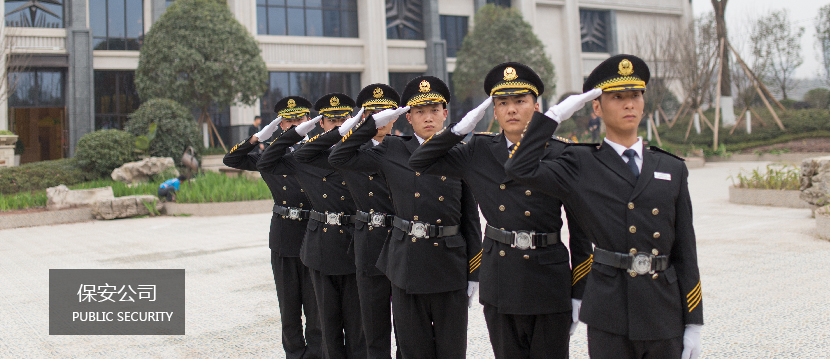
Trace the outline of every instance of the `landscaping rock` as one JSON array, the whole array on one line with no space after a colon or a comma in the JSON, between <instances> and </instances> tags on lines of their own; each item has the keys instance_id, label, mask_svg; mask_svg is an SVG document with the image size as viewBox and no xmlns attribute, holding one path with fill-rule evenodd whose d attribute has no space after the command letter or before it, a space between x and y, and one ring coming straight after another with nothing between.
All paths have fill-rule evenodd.
<instances>
[{"instance_id":1,"label":"landscaping rock","mask_svg":"<svg viewBox=\"0 0 830 360\"><path fill-rule=\"evenodd\" d=\"M815 215L817 227L817 232L820 238L827 240L830 240L830 206L826 206L819 208L815 211Z\"/></svg>"},{"instance_id":2,"label":"landscaping rock","mask_svg":"<svg viewBox=\"0 0 830 360\"><path fill-rule=\"evenodd\" d=\"M168 157L151 157L140 161L126 163L112 172L111 176L113 180L120 181L127 183L140 182L146 182L153 176L161 173L168 169L172 169L176 177L180 174L175 167L175 163L173 159Z\"/></svg>"},{"instance_id":3,"label":"landscaping rock","mask_svg":"<svg viewBox=\"0 0 830 360\"><path fill-rule=\"evenodd\" d=\"M55 187L47 188L46 192L47 196L47 209L52 210L63 209L75 206L84 206L91 205L98 201L114 199L112 187L107 187L91 189L71 190L66 186L62 184Z\"/></svg>"},{"instance_id":4,"label":"landscaping rock","mask_svg":"<svg viewBox=\"0 0 830 360\"><path fill-rule=\"evenodd\" d=\"M830 156L824 156L805 159L801 163L801 185L800 187L801 193L800 197L805 201L816 206L824 206L830 204Z\"/></svg>"},{"instance_id":5,"label":"landscaping rock","mask_svg":"<svg viewBox=\"0 0 830 360\"><path fill-rule=\"evenodd\" d=\"M156 196L150 195L138 195L121 197L108 200L97 201L92 208L92 213L96 219L105 219L109 220L119 218L124 218L151 214L145 203L151 205L155 202L155 210L160 211L163 207Z\"/></svg>"}]
</instances>

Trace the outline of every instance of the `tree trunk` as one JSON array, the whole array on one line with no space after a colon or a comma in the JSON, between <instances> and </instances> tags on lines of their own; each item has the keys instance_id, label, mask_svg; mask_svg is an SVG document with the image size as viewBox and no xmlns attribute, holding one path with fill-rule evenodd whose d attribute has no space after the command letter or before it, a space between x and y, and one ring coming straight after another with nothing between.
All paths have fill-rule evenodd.
<instances>
[{"instance_id":1,"label":"tree trunk","mask_svg":"<svg viewBox=\"0 0 830 360\"><path fill-rule=\"evenodd\" d=\"M727 31L725 19L725 10L728 0L711 0L713 5L716 23L717 36L719 41L727 42ZM732 96L731 91L731 75L729 63L729 52L723 52L719 61L723 70L721 85L721 96Z\"/></svg>"}]
</instances>

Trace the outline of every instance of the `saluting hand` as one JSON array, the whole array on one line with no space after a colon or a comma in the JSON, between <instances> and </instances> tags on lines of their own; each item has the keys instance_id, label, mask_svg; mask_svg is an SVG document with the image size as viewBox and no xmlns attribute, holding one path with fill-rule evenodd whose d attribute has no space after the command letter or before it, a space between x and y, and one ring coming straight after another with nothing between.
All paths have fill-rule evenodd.
<instances>
[{"instance_id":1,"label":"saluting hand","mask_svg":"<svg viewBox=\"0 0 830 360\"><path fill-rule=\"evenodd\" d=\"M480 120L484 117L486 110L492 103L492 95L486 99L478 106L466 114L451 130L455 135L466 135L472 131Z\"/></svg>"},{"instance_id":2,"label":"saluting hand","mask_svg":"<svg viewBox=\"0 0 830 360\"><path fill-rule=\"evenodd\" d=\"M253 145L257 141L261 140L265 141L271 137L282 120L282 116L279 116L257 133L252 136L251 142Z\"/></svg>"},{"instance_id":3,"label":"saluting hand","mask_svg":"<svg viewBox=\"0 0 830 360\"><path fill-rule=\"evenodd\" d=\"M318 115L318 116L308 121L302 123L296 126L295 130L298 134L302 136L306 136L315 126L321 119L323 117L322 115Z\"/></svg>"},{"instance_id":4,"label":"saluting hand","mask_svg":"<svg viewBox=\"0 0 830 360\"><path fill-rule=\"evenodd\" d=\"M379 112L373 115L374 120L377 128L383 127L392 121L396 119L402 114L407 112L411 108L408 106L395 109L387 109Z\"/></svg>"},{"instance_id":5,"label":"saluting hand","mask_svg":"<svg viewBox=\"0 0 830 360\"><path fill-rule=\"evenodd\" d=\"M365 110L365 108L361 108L357 114L353 117L345 121L339 128L339 132L341 136L343 136L353 127L360 121Z\"/></svg>"},{"instance_id":6,"label":"saluting hand","mask_svg":"<svg viewBox=\"0 0 830 360\"><path fill-rule=\"evenodd\" d=\"M602 93L602 89L594 89L582 94L571 95L557 105L552 106L549 110L545 112L545 116L549 117L559 123L566 119L570 118L574 113L583 107L585 102L593 100L599 97Z\"/></svg>"}]
</instances>

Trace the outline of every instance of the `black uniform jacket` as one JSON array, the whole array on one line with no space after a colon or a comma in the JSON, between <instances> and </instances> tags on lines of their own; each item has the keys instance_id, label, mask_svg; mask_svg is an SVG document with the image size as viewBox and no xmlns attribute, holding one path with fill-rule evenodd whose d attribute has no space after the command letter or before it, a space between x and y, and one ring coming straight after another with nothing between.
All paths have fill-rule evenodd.
<instances>
[{"instance_id":1,"label":"black uniform jacket","mask_svg":"<svg viewBox=\"0 0 830 360\"><path fill-rule=\"evenodd\" d=\"M350 215L355 214L355 207L342 176L334 170L328 170L305 164L299 164L295 159L293 153L285 153L287 149L303 139L292 127L279 137L267 147L257 165L260 172L278 175L294 175L311 202L313 209L322 213L329 212ZM352 224L344 222L340 225L331 225L309 219L300 257L304 264L310 268L319 271L324 275L346 275L355 273L354 253L351 245L352 235L354 228ZM303 146L297 146L295 152L300 150Z\"/></svg>"},{"instance_id":2,"label":"black uniform jacket","mask_svg":"<svg viewBox=\"0 0 830 360\"><path fill-rule=\"evenodd\" d=\"M307 220L291 220L273 212L269 237L269 247L281 257L299 257L303 238L306 232ZM276 205L301 208L308 210L312 207L297 181L293 176L272 174L267 172L261 172L262 177L271 192ZM225 155L223 161L226 166L237 169L252 171L258 171L256 165L262 153L250 153L260 145L250 143L248 138L233 147L229 153Z\"/></svg>"},{"instance_id":3,"label":"black uniform jacket","mask_svg":"<svg viewBox=\"0 0 830 360\"><path fill-rule=\"evenodd\" d=\"M692 208L688 188L688 170L681 159L653 147L643 153L642 172L637 180L620 155L609 145L571 145L555 160L541 159L548 140L558 123L537 112L506 165L507 175L532 187L558 197L572 210L580 224L591 224L583 228L597 248L620 253L639 252L669 256L669 268L654 275L631 276L625 270L594 263L584 293L580 320L603 331L624 335L634 340L666 339L682 336L685 324L703 324L701 287L692 217Z\"/></svg>"},{"instance_id":4,"label":"black uniform jacket","mask_svg":"<svg viewBox=\"0 0 830 360\"><path fill-rule=\"evenodd\" d=\"M407 165L411 153L420 145L416 137L386 136L383 142L377 146L366 149L359 149L377 133L374 119L371 115L347 134L335 147L329 158L330 163L337 168L365 172L382 171L391 193L395 214L408 221L420 221L439 226L460 226L458 235L444 237L417 239L394 226L388 242L384 247L378 261L378 266L396 286L411 294L439 293L467 288L467 281L477 281L481 255L481 232L477 206L471 192L461 180L440 176L417 173Z\"/></svg>"},{"instance_id":5,"label":"black uniform jacket","mask_svg":"<svg viewBox=\"0 0 830 360\"><path fill-rule=\"evenodd\" d=\"M385 180L379 171L367 172L360 172L342 170L338 171L343 177L355 203L357 210L369 213L377 213L394 214L391 198ZM391 231L392 226L375 228L359 221L355 223L354 243L355 261L358 270L369 276L385 276L376 265L383 246ZM318 136L312 138L293 154L297 162L309 164L330 170L335 170L328 161L332 146L342 139L337 128ZM373 147L374 143L370 140L362 145L359 149L367 149Z\"/></svg>"},{"instance_id":6,"label":"black uniform jacket","mask_svg":"<svg viewBox=\"0 0 830 360\"><path fill-rule=\"evenodd\" d=\"M508 178L503 168L508 158L507 140L503 134L481 133L472 136L469 143L458 145L464 137L451 132L452 125L427 141L412 154L409 163L413 169L426 173L462 178L470 187L489 225L508 231L534 231L538 233L559 233L562 226L560 200ZM568 249L560 242L545 248L521 250L499 242L485 236L480 277L481 283L480 301L497 307L500 313L527 315L571 311L571 298L581 298L590 268L592 247L590 242L568 212L570 237L571 261L576 271L571 271ZM543 155L547 160L557 157L565 147L564 142L549 139Z\"/></svg>"}]
</instances>

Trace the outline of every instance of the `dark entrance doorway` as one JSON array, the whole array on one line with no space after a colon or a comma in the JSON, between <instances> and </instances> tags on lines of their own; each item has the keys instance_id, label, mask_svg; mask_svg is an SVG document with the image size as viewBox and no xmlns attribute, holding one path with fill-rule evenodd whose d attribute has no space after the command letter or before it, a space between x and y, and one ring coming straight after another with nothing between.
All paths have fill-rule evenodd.
<instances>
[{"instance_id":1,"label":"dark entrance doorway","mask_svg":"<svg viewBox=\"0 0 830 360\"><path fill-rule=\"evenodd\" d=\"M18 135L24 147L24 152L21 157L21 163L59 159L68 155L68 131L64 90L65 86L65 69L34 68L15 72L10 72L8 76L9 86L12 91L9 97L9 116L11 127Z\"/></svg>"}]
</instances>

